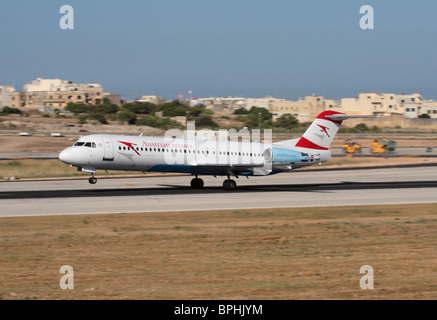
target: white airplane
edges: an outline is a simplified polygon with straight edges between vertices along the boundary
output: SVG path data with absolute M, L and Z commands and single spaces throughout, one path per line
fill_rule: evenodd
M 301 138 L 272 143 L 211 140 L 201 141 L 196 139 L 137 136 L 94 134 L 81 137 L 73 146 L 67 148 L 60 152 L 59 158 L 62 162 L 78 168 L 78 171 L 90 172 L 89 184 L 94 184 L 98 181 L 94 176 L 95 170 L 115 170 L 153 172 L 190 173 L 196 177 L 191 180 L 191 188 L 196 189 L 203 188 L 204 182 L 198 175 L 228 176 L 223 183 L 224 189 L 231 190 L 236 188 L 236 182 L 230 177 L 249 176 L 264 176 L 287 171 L 328 161 L 332 155 L 329 148 L 343 120 L 350 118 L 372 118 L 378 116 L 350 116 L 334 111 L 325 111 L 320 113 Z

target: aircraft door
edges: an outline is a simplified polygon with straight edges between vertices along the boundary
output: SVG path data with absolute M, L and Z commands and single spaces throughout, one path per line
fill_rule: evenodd
M 102 137 L 104 149 L 103 161 L 113 161 L 114 159 L 114 154 L 113 143 L 111 138 L 107 136 L 104 136 Z

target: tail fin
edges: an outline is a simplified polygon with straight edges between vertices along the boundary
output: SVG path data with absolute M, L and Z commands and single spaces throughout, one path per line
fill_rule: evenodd
M 304 134 L 298 141 L 295 146 L 297 147 L 313 149 L 320 150 L 328 150 L 342 122 L 344 114 L 334 111 L 325 111 L 320 113 Z

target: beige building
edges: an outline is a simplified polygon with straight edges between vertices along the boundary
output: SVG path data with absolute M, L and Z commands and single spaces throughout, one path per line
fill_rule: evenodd
M 273 120 L 275 120 L 279 117 L 284 114 L 290 114 L 296 117 L 300 123 L 313 121 L 316 116 L 321 112 L 325 110 L 335 108 L 333 107 L 338 107 L 339 103 L 338 101 L 326 99 L 321 96 L 313 95 L 311 96 L 307 96 L 304 98 L 297 101 L 290 101 L 282 99 L 278 99 L 272 100 L 269 107 L 269 111 L 273 114 Z
M 270 96 L 262 98 L 248 98 L 247 97 L 246 102 L 244 107 L 248 110 L 249 110 L 253 107 L 262 108 L 266 108 L 264 109 L 270 110 L 270 107 L 273 102 L 274 101 L 279 100 L 281 99 L 277 99 Z
M 13 97 L 15 93 L 15 89 L 13 87 L 9 86 L 0 86 L 0 108 L 5 107 L 5 106 L 12 107 L 11 104 L 12 100 L 11 102 L 12 95 Z
M 109 100 L 110 103 L 115 104 L 119 106 L 121 106 L 123 102 L 121 99 L 121 95 L 119 94 L 113 94 L 108 92 L 104 92 L 106 93 L 103 93 L 103 99 L 105 99 Z
M 98 104 L 103 102 L 103 89 L 101 84 L 77 84 L 70 80 L 52 79 L 46 79 L 38 78 L 29 84 L 24 84 L 23 92 L 12 98 L 14 104 L 21 108 L 32 109 L 42 107 L 49 107 L 62 109 L 70 102 L 77 103 Z
M 437 101 L 433 101 L 432 100 L 428 101 L 423 101 L 421 107 L 420 114 L 427 114 L 432 118 L 436 118 L 437 120 Z
M 198 104 L 204 104 L 207 109 L 211 109 L 214 112 L 228 113 L 232 113 L 235 109 L 244 108 L 246 105 L 246 98 L 240 97 L 212 97 L 210 98 L 198 98 L 190 100 L 190 106 L 194 106 Z
M 166 102 L 167 101 L 160 96 L 156 95 L 143 95 L 141 99 L 140 99 L 136 101 L 143 102 L 147 102 L 152 103 L 157 105 L 162 104 Z
M 403 115 L 407 118 L 416 118 L 422 113 L 422 104 L 425 102 L 420 94 L 401 94 L 399 95 L 391 93 L 369 93 L 361 92 L 358 97 L 352 98 L 345 98 L 341 99 L 341 103 L 333 108 L 328 109 L 341 112 L 351 115 L 378 115 L 382 116 Z

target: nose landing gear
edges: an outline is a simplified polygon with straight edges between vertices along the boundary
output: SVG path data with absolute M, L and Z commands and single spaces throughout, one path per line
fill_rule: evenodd
M 88 180 L 90 184 L 96 184 L 97 182 L 97 178 L 94 177 L 94 174 L 92 174 L 92 176 L 88 179 L 90 180 Z

